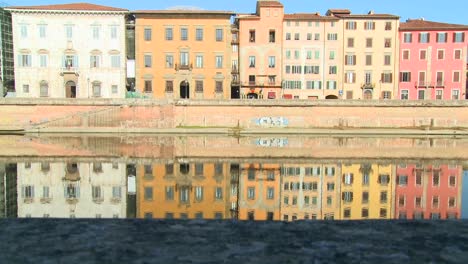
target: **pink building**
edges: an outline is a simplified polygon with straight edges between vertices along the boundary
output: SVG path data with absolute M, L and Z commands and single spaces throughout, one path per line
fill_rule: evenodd
M 281 73 L 282 49 L 282 36 L 284 9 L 283 5 L 279 1 L 269 0 L 258 0 L 256 14 L 240 15 L 235 19 L 239 27 L 239 58 L 240 88 L 241 98 L 246 96 L 261 97 L 272 99 L 276 99 L 281 97 L 281 85 L 282 77 Z
M 468 25 L 458 25 L 426 21 L 422 19 L 410 20 L 400 24 L 399 34 L 400 40 L 400 65 L 399 88 L 399 99 L 422 99 L 439 99 L 452 100 L 464 99 L 466 94 L 466 78 L 465 71 L 467 63 L 467 52 L 468 40 L 466 37 L 468 30 Z

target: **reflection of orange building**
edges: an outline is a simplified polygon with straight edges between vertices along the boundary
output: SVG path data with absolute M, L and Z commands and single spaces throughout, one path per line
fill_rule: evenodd
M 426 165 L 400 164 L 397 169 L 396 196 L 395 206 L 396 210 L 395 214 L 397 218 L 404 219 L 460 219 L 461 207 L 462 166 L 454 165 Z
M 194 163 L 177 162 L 165 164 L 156 163 L 137 166 L 137 183 L 138 187 L 137 202 L 137 215 L 141 218 L 165 218 L 188 219 L 200 218 L 207 219 L 226 219 L 231 218 L 231 193 L 230 182 L 231 178 L 229 174 L 230 170 L 229 164 L 223 163 Z
M 275 164 L 243 164 L 241 167 L 239 183 L 239 219 L 244 220 L 280 220 L 280 203 L 279 199 L 280 195 L 280 180 L 279 165 Z
M 315 164 L 300 165 L 292 164 L 288 164 L 281 167 L 281 186 L 282 190 L 281 197 L 281 214 L 284 221 L 307 219 L 334 219 L 338 212 L 340 202 L 339 199 L 339 168 L 332 164 L 327 165 Z
M 342 202 L 340 219 L 393 219 L 393 209 L 394 189 L 395 170 L 393 165 L 362 163 L 360 164 L 345 164 L 342 166 L 341 199 Z

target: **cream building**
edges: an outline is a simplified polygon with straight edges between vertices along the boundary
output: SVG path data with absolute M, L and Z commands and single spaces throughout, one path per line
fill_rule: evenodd
M 7 9 L 12 12 L 13 36 L 15 63 L 15 85 L 17 97 L 84 98 L 124 98 L 126 92 L 125 17 L 128 11 L 123 9 L 84 3 L 54 5 L 11 7 Z
M 18 164 L 18 181 L 17 185 L 18 201 L 18 217 L 31 217 L 40 218 L 44 217 L 59 218 L 125 218 L 127 211 L 126 163 L 86 163 L 42 162 L 36 163 L 24 162 Z

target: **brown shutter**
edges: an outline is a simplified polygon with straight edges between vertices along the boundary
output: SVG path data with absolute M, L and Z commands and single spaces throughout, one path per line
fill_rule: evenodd
M 393 83 L 393 73 L 390 73 L 390 83 Z
M 380 81 L 383 82 L 384 82 L 384 72 L 383 74 L 382 72 Z
M 353 65 L 356 65 L 356 55 L 353 55 Z
M 372 22 L 372 28 L 374 31 L 375 27 L 375 22 Z
M 403 72 L 400 72 L 399 77 L 399 82 L 402 82 L 403 76 Z
M 421 40 L 421 33 L 418 33 L 418 41 L 420 44 Z
M 465 32 L 462 32 L 462 42 L 466 41 L 465 40 Z
M 411 82 L 411 72 L 409 72 L 408 77 L 408 81 Z
M 349 22 L 346 22 L 346 29 L 349 29 Z
M 428 38 L 427 39 L 428 41 L 426 42 L 430 43 L 430 38 L 431 34 L 429 33 L 427 33 Z
M 345 83 L 348 83 L 348 75 L 349 74 L 345 73 Z

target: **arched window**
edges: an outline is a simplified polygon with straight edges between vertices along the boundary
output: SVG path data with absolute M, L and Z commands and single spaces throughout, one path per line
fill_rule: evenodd
M 40 82 L 40 97 L 48 97 L 49 95 L 48 87 L 48 83 L 44 80 Z
M 101 82 L 97 81 L 94 81 L 92 84 L 93 97 L 101 97 Z

